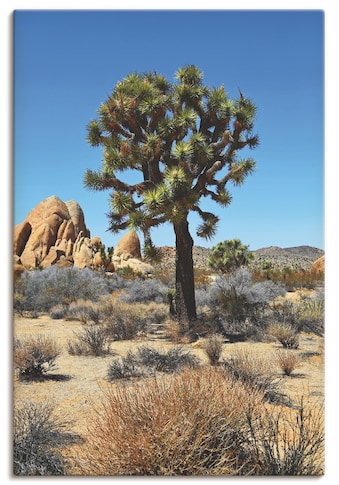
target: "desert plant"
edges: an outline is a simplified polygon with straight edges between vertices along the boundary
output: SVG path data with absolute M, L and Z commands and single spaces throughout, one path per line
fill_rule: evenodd
M 195 368 L 199 365 L 200 359 L 193 355 L 190 351 L 186 351 L 183 347 L 179 346 L 172 347 L 166 351 L 157 349 L 145 345 L 137 348 L 135 353 L 129 351 L 126 356 L 119 359 L 114 359 L 110 365 L 107 373 L 107 377 L 109 381 L 128 378 L 154 375 L 156 372 L 173 373 L 180 371 L 185 368 Z
M 54 306 L 50 309 L 49 314 L 52 319 L 62 319 L 66 317 L 68 313 L 68 311 L 67 306 L 60 304 Z
M 99 305 L 91 301 L 82 299 L 78 299 L 70 304 L 67 313 L 69 318 L 73 318 L 82 322 L 86 324 L 91 322 L 97 324 L 100 322 L 101 314 Z
M 224 339 L 221 335 L 217 334 L 214 334 L 209 336 L 206 340 L 204 347 L 204 351 L 206 354 L 208 358 L 211 365 L 217 365 L 221 356 L 223 347 Z
M 227 358 L 222 361 L 223 368 L 230 377 L 236 380 L 239 380 L 248 386 L 259 390 L 263 393 L 266 400 L 271 401 L 275 401 L 277 397 L 278 393 L 279 380 L 273 370 L 271 361 L 267 358 L 258 357 L 251 352 L 241 349 L 237 349 L 227 356 Z
M 200 360 L 188 350 L 186 350 L 181 346 L 175 346 L 168 349 L 167 351 L 163 350 L 158 350 L 145 345 L 137 348 L 137 355 L 140 362 L 144 367 L 153 369 L 161 372 L 172 373 L 187 367 L 194 368 L 198 365 Z
M 162 323 L 168 315 L 168 310 L 165 304 L 158 304 L 154 303 L 144 304 L 138 303 L 130 304 L 111 298 L 105 298 L 100 301 L 100 309 L 103 321 L 106 327 L 108 333 L 113 340 L 128 340 L 139 336 L 146 331 L 149 324 L 156 323 Z
M 232 321 L 242 322 L 247 319 L 258 320 L 262 318 L 264 311 L 268 309 L 269 303 L 279 296 L 282 296 L 286 293 L 283 287 L 270 281 L 260 282 L 254 282 L 251 274 L 247 269 L 241 268 L 234 273 L 227 275 L 218 276 L 215 280 L 211 288 L 210 293 L 211 301 L 210 305 L 211 307 L 217 303 L 226 317 Z
M 281 343 L 284 348 L 291 349 L 299 349 L 299 336 L 297 332 L 293 327 L 294 326 L 284 323 L 277 322 L 270 325 L 267 330 L 268 334 L 275 338 Z
M 239 239 L 234 239 L 232 240 L 227 240 L 223 242 L 219 242 L 216 246 L 211 248 L 211 255 L 208 263 L 211 268 L 222 273 L 228 273 L 236 269 L 249 264 L 254 258 L 254 254 L 248 251 L 249 246 L 243 245 Z
M 87 268 L 81 269 L 75 267 L 63 268 L 59 268 L 56 266 L 51 266 L 41 270 L 29 271 L 25 271 L 21 277 L 15 283 L 15 290 L 16 298 L 14 302 L 15 309 L 21 312 L 34 310 L 41 312 L 47 312 L 54 306 L 59 304 L 68 305 L 72 302 L 80 298 L 95 301 L 100 295 L 109 293 L 109 281 L 102 275 Z
M 257 391 L 250 392 L 239 382 L 234 382 L 212 367 L 208 369 L 188 370 L 166 379 L 151 379 L 134 386 L 120 384 L 103 391 L 102 407 L 97 410 L 97 417 L 91 424 L 87 445 L 84 449 L 84 456 L 79 457 L 79 462 L 85 475 L 152 475 L 173 476 L 177 475 L 216 476 L 240 474 L 247 457 L 242 454 L 243 432 L 247 424 L 246 417 L 247 413 L 261 407 L 262 395 Z
M 139 361 L 137 357 L 133 352 L 129 351 L 124 357 L 113 359 L 108 368 L 107 373 L 107 380 L 111 382 L 121 379 L 128 379 L 136 377 L 141 377 L 146 375 L 146 371 L 145 368 L 141 367 Z
M 297 328 L 299 322 L 298 307 L 293 301 L 283 300 L 279 300 L 277 301 L 273 301 L 271 305 L 271 319 L 278 323 L 280 323 L 293 326 L 293 327 Z
M 256 111 L 255 105 L 240 92 L 237 100 L 230 100 L 223 87 L 213 88 L 203 85 L 203 74 L 195 65 L 181 67 L 176 73 L 176 83 L 172 83 L 163 76 L 153 72 L 140 74 L 132 73 L 118 83 L 105 103 L 101 104 L 97 120 L 91 120 L 88 126 L 88 142 L 93 146 L 102 146 L 104 154 L 102 167 L 97 171 L 87 170 L 85 176 L 85 186 L 92 190 L 111 190 L 111 210 L 108 215 L 110 223 L 109 229 L 114 232 L 130 228 L 148 233 L 148 238 L 152 228 L 168 222 L 172 225 L 176 238 L 176 317 L 183 328 L 196 320 L 193 261 L 193 240 L 189 230 L 188 218 L 191 210 L 202 219 L 196 231 L 198 236 L 209 239 L 214 236 L 219 218 L 214 214 L 200 208 L 201 198 L 209 197 L 221 206 L 226 207 L 232 200 L 226 184 L 232 182 L 239 187 L 254 169 L 255 163 L 251 157 L 239 159 L 239 151 L 244 148 L 253 149 L 258 145 L 258 136 L 252 133 Z M 140 178 L 129 184 L 119 176 L 127 168 L 136 171 Z
M 101 356 L 109 353 L 110 349 L 109 337 L 108 336 L 105 327 L 97 325 L 88 325 L 90 326 L 85 326 L 82 330 L 76 333 L 76 340 L 68 342 L 68 352 L 72 355 L 88 355 Z
M 14 409 L 13 430 L 13 469 L 14 475 L 21 476 L 54 475 L 66 475 L 67 460 L 61 454 L 62 448 L 76 441 L 77 437 L 68 432 L 67 434 L 64 429 L 69 429 L 70 423 L 68 423 L 57 414 L 53 405 L 47 401 L 43 403 L 36 403 L 29 401 L 24 401 Z
M 248 415 L 248 446 L 247 451 L 248 465 L 252 466 L 251 475 L 288 476 L 318 476 L 324 474 L 324 408 L 322 403 L 316 405 L 306 404 L 301 397 L 296 409 L 277 408 L 264 408 L 261 413 Z
M 301 300 L 297 306 L 298 318 L 298 324 L 299 328 L 306 332 L 311 332 L 316 334 L 322 336 L 324 332 L 325 302 L 323 292 L 317 291 L 313 297 L 307 297 L 301 296 Z
M 189 338 L 188 338 L 187 334 L 183 333 L 181 326 L 176 321 L 172 319 L 168 319 L 165 323 L 164 327 L 165 327 L 166 338 L 175 344 L 181 344 L 189 342 Z
M 109 320 L 106 320 L 105 324 L 107 332 L 113 340 L 129 340 L 134 338 L 146 330 L 147 326 L 147 319 L 144 314 L 139 311 L 141 309 L 123 302 L 112 305 L 112 311 L 109 316 Z
M 124 289 L 125 291 L 121 293 L 120 300 L 127 303 L 146 303 L 151 302 L 160 303 L 164 303 L 166 298 L 165 294 L 167 290 L 166 286 L 160 281 L 156 279 L 143 279 L 138 278 L 126 281 Z
M 60 350 L 53 340 L 43 335 L 39 335 L 34 337 L 29 337 L 14 340 L 14 364 L 15 368 L 18 372 L 19 378 L 24 379 L 35 379 L 40 378 L 54 367 L 56 359 L 60 353 Z
M 279 350 L 276 356 L 277 362 L 279 366 L 285 375 L 290 376 L 295 369 L 300 365 L 300 359 L 298 355 L 292 350 Z

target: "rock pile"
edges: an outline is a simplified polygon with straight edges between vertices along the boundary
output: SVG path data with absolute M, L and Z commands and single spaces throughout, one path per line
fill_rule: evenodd
M 100 237 L 90 237 L 90 232 L 85 223 L 84 214 L 79 204 L 75 201 L 64 202 L 54 195 L 47 198 L 40 203 L 29 213 L 24 222 L 14 227 L 13 243 L 15 274 L 19 274 L 25 269 L 31 269 L 40 267 L 44 268 L 51 265 L 56 265 L 60 267 L 75 266 L 79 268 L 98 268 L 103 267 L 109 271 L 129 266 L 134 270 L 152 274 L 153 267 L 142 262 L 139 237 L 131 231 L 123 237 L 115 249 L 112 261 L 103 261 L 101 252 L 102 244 Z

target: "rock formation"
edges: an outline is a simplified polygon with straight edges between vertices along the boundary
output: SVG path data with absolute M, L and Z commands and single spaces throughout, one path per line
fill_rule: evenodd
M 133 270 L 145 273 L 152 273 L 153 269 L 151 265 L 142 262 L 140 241 L 136 233 L 130 231 L 122 237 L 115 249 L 112 261 L 106 259 L 102 261 L 101 249 L 102 243 L 99 237 L 90 238 L 90 232 L 86 226 L 83 212 L 79 204 L 75 201 L 64 202 L 54 195 L 47 198 L 40 203 L 29 213 L 24 222 L 14 227 L 13 243 L 15 270 L 18 275 L 24 268 L 29 269 L 40 267 L 45 267 L 56 264 L 60 267 L 75 266 L 81 268 L 104 268 L 109 271 L 130 266 Z
M 40 203 L 29 213 L 24 222 L 14 227 L 14 254 L 20 258 L 20 263 L 27 268 L 35 268 L 39 266 L 45 267 L 58 262 L 62 256 L 68 257 L 73 256 L 74 250 L 73 246 L 80 237 L 90 237 L 90 233 L 85 224 L 84 215 L 81 208 L 78 203 L 74 201 L 64 202 L 59 198 L 53 195 L 47 198 Z
M 314 262 L 311 267 L 311 272 L 312 270 L 315 274 L 316 273 L 320 274 L 325 272 L 325 256 L 322 256 L 315 261 Z
M 114 257 L 120 257 L 125 259 L 134 258 L 141 259 L 141 254 L 140 241 L 136 233 L 132 231 L 130 231 L 124 235 L 117 245 L 114 251 Z
M 141 261 L 141 249 L 140 242 L 139 238 L 135 232 L 131 231 L 124 235 L 117 245 L 113 253 L 112 262 L 116 268 L 123 268 L 128 266 L 137 272 L 142 272 L 147 274 L 153 272 L 154 270 L 152 266 L 148 264 Z

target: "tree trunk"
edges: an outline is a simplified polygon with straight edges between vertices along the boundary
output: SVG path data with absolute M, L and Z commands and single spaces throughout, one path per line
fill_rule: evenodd
M 187 220 L 180 223 L 174 224 L 174 229 L 176 237 L 176 288 L 175 301 L 177 317 L 177 320 L 182 330 L 190 327 L 193 321 L 197 319 L 196 310 L 193 263 L 193 240 L 188 229 L 188 224 Z

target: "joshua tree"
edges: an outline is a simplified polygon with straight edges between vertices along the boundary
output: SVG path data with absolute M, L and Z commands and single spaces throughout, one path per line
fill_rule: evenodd
M 193 240 L 189 231 L 188 216 L 191 210 L 198 213 L 202 221 L 197 230 L 197 235 L 208 239 L 215 235 L 218 218 L 215 214 L 201 210 L 200 203 L 203 198 L 208 197 L 225 208 L 231 201 L 231 196 L 226 188 L 227 184 L 241 185 L 248 174 L 253 172 L 255 165 L 253 158 L 240 159 L 237 152 L 245 147 L 253 148 L 258 145 L 258 137 L 252 134 L 253 125 L 256 109 L 253 103 L 239 91 L 239 99 L 231 100 L 222 86 L 218 88 L 210 88 L 202 84 L 202 73 L 194 64 L 179 69 L 176 74 L 176 82 L 170 83 L 165 77 L 154 72 L 141 74 L 133 73 L 117 84 L 108 99 L 99 107 L 97 119 L 88 124 L 88 142 L 93 146 L 103 146 L 103 161 L 100 171 L 87 170 L 85 176 L 85 187 L 94 190 L 111 190 L 111 210 L 109 214 L 109 229 L 114 232 L 129 228 L 142 230 L 146 236 L 152 228 L 169 221 L 173 226 L 176 239 L 176 289 L 175 302 L 178 321 L 182 326 L 189 325 L 196 319 L 196 312 L 192 250 Z
M 214 269 L 222 273 L 227 273 L 244 266 L 248 265 L 254 258 L 254 254 L 248 251 L 249 246 L 243 245 L 239 239 L 233 239 L 218 243 L 217 246 L 213 247 L 209 261 L 209 266 Z

